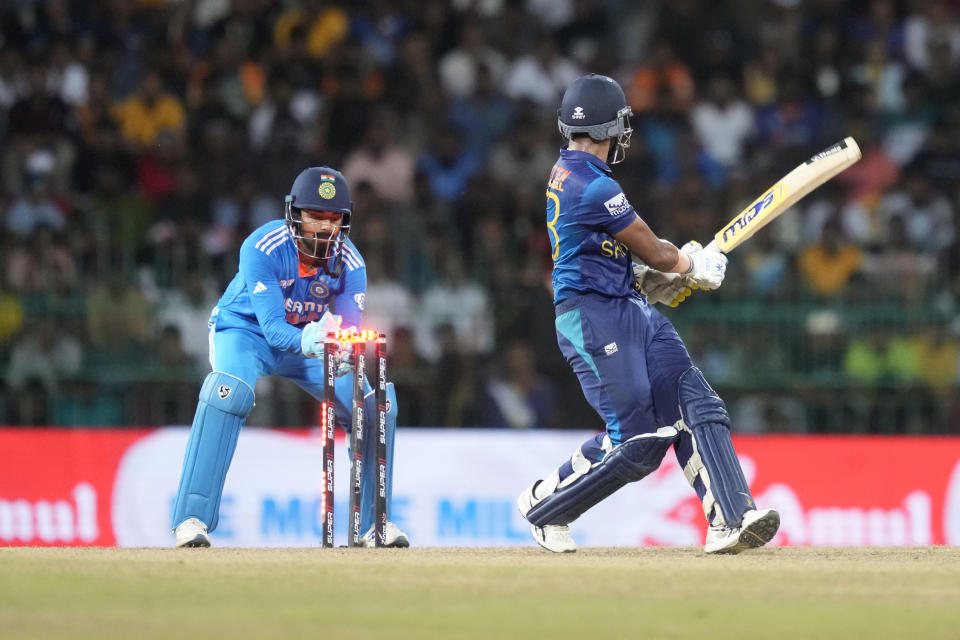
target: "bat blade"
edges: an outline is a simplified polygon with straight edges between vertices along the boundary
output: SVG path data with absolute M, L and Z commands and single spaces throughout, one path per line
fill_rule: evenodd
M 774 219 L 822 184 L 857 162 L 861 157 L 860 147 L 852 137 L 847 137 L 815 155 L 789 172 L 717 232 L 708 247 L 728 253 L 748 239 Z

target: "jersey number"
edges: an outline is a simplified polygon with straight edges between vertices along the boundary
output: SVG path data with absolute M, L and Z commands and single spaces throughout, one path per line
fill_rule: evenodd
M 559 255 L 559 235 L 555 226 L 559 217 L 559 207 L 560 209 L 559 199 L 557 195 L 548 190 L 546 194 L 548 200 L 554 202 L 554 214 L 552 218 L 547 220 L 548 235 L 553 249 L 552 254 L 552 258 L 555 262 Z

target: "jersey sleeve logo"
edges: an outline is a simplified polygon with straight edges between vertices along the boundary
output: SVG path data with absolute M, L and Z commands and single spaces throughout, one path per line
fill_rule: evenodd
M 631 206 L 623 192 L 620 193 L 609 199 L 604 202 L 604 205 L 608 211 L 613 216 L 617 216 L 629 210 Z
M 354 299 L 360 311 L 364 310 L 365 293 L 358 293 L 354 295 Z
M 261 293 L 267 290 L 267 287 L 262 282 L 258 281 L 255 286 L 252 293 L 255 294 Z

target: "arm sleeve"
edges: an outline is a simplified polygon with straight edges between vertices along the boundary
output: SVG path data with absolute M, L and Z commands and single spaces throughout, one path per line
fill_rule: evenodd
M 279 256 L 270 257 L 246 242 L 241 246 L 239 271 L 249 294 L 252 307 L 264 336 L 271 347 L 299 354 L 301 350 L 301 330 L 287 323 L 284 308 L 284 300 L 278 277 Z
M 352 270 L 347 271 L 344 275 L 344 290 L 336 296 L 335 311 L 342 319 L 342 327 L 352 327 L 362 328 L 362 315 L 364 307 L 366 286 L 366 273 L 365 266 L 361 266 Z
M 584 206 L 581 218 L 585 224 L 599 229 L 611 235 L 623 230 L 638 216 L 622 189 L 616 181 L 608 177 L 600 177 L 592 182 L 584 192 L 583 201 Z

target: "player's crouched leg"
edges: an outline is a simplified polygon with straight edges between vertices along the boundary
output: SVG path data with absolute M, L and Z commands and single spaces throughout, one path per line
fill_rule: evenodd
M 377 420 L 376 394 L 372 390 L 364 396 L 364 409 L 371 428 L 368 432 L 373 436 L 366 438 L 364 459 L 369 462 L 365 463 L 361 497 L 362 529 L 366 532 L 361 539 L 364 547 L 374 547 L 375 500 L 381 488 L 379 475 L 380 465 L 376 455 L 376 445 L 379 434 L 379 426 Z M 410 547 L 409 536 L 391 520 L 393 464 L 394 458 L 394 448 L 398 406 L 394 384 L 387 382 L 386 387 L 386 409 L 385 432 L 387 454 L 383 488 L 385 492 L 387 521 L 384 530 L 385 546 L 396 548 Z
M 241 379 L 215 370 L 207 376 L 200 391 L 198 406 L 188 440 L 177 498 L 173 509 L 171 526 L 175 529 L 176 546 L 210 546 L 209 532 L 217 527 L 219 508 L 226 474 L 236 446 L 240 430 L 254 403 L 254 390 Z
M 722 400 L 709 385 L 698 368 L 692 367 L 681 375 L 678 384 L 678 396 L 682 417 L 676 425 L 681 434 L 678 450 L 678 460 L 688 480 L 700 497 L 709 525 L 704 547 L 705 553 L 735 554 L 745 550 L 762 546 L 771 540 L 777 532 L 780 522 L 779 514 L 774 509 L 758 509 L 755 504 L 732 443 L 730 432 L 730 419 Z
M 677 440 L 678 432 L 674 427 L 662 427 L 655 432 L 637 435 L 611 449 L 595 464 L 583 452 L 583 446 L 571 458 L 572 473 L 561 478 L 561 470 L 557 469 L 545 480 L 539 480 L 517 498 L 518 510 L 530 524 L 533 537 L 539 545 L 553 552 L 573 552 L 577 548 L 570 534 L 568 525 L 589 509 L 603 500 L 628 483 L 635 482 L 647 476 L 659 467 L 667 450 Z

